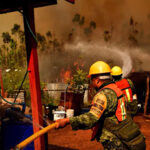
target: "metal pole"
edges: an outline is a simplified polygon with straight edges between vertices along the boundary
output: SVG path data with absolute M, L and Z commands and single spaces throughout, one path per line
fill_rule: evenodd
M 23 11 L 24 21 L 25 35 L 26 43 L 27 59 L 29 75 L 30 87 L 31 100 L 32 114 L 33 121 L 35 124 L 33 124 L 33 129 L 34 133 L 39 131 L 41 129 L 38 127 L 34 125 L 37 124 L 43 126 L 43 121 L 41 117 L 42 115 L 42 111 L 41 96 L 40 83 L 39 72 L 38 63 L 37 48 L 37 44 L 33 35 L 34 34 L 35 36 L 35 32 L 34 13 L 34 9 L 32 5 L 29 0 L 25 0 L 24 2 Z M 34 141 L 34 149 L 37 150 L 44 150 L 45 148 L 44 140 L 44 136 L 41 136 Z M 32 35 L 31 32 L 32 31 L 33 34 Z

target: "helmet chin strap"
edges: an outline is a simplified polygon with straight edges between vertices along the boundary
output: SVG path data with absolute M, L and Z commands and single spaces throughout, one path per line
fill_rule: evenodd
M 101 86 L 100 81 L 100 79 L 98 79 L 96 83 L 97 83 L 97 87 L 95 87 L 96 91 L 98 91 L 100 86 Z
M 98 79 L 97 82 L 98 89 L 101 85 L 100 82 L 102 80 Z
M 97 84 L 99 84 L 100 80 L 99 81 L 98 79 Z

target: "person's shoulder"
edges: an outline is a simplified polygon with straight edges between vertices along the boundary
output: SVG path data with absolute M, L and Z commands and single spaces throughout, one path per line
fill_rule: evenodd
M 101 91 L 97 93 L 94 97 L 94 101 L 100 101 L 98 100 L 106 101 L 107 100 L 106 96 L 103 91 Z
M 117 95 L 116 95 L 115 91 L 109 88 L 105 88 L 98 93 L 101 95 L 102 95 L 102 94 L 106 96 L 108 102 L 110 100 L 111 101 L 113 99 L 117 99 Z
M 107 104 L 107 109 L 106 107 L 107 112 L 110 112 L 110 110 L 115 109 L 117 105 L 118 101 L 117 95 L 113 89 L 105 88 L 101 91 L 100 92 L 99 94 L 101 94 L 105 95 Z
M 113 95 L 115 94 L 115 91 L 113 89 L 109 88 L 105 88 L 99 93 L 102 93 L 106 95 L 110 94 Z
M 129 78 L 124 78 L 128 81 L 131 82 L 133 81 Z
M 133 83 L 131 79 L 127 78 L 128 83 L 131 85 L 133 85 Z

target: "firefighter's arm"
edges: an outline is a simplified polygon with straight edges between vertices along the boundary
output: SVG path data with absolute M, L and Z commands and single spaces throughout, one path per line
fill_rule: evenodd
M 135 87 L 133 83 L 130 79 L 127 79 L 128 82 L 131 88 L 133 96 L 134 95 L 136 95 L 136 91 Z
M 132 91 L 133 97 L 133 101 L 137 101 L 137 96 L 135 87 L 133 83 L 130 79 L 127 79 Z
M 99 119 L 103 113 L 106 108 L 107 104 L 107 100 L 105 95 L 100 93 L 98 93 L 94 98 L 92 102 L 92 105 L 90 111 L 86 113 L 82 114 L 78 116 L 72 117 L 70 118 L 60 119 L 56 121 L 58 123 L 56 127 L 57 128 L 64 127 L 69 124 L 71 124 L 73 130 L 82 129 L 88 129 L 92 127 Z
M 137 97 L 136 90 L 133 83 L 130 79 L 127 79 L 131 88 L 132 92 L 132 99 L 133 97 L 132 103 L 128 103 L 128 104 L 130 107 L 127 106 L 129 112 L 132 116 L 136 115 L 136 114 L 138 110 L 138 102 Z M 132 108 L 132 109 L 131 110 L 131 108 Z
M 91 113 L 99 119 L 102 115 L 107 106 L 107 100 L 106 96 L 102 93 L 98 93 L 94 98 L 92 102 L 92 106 L 90 110 L 90 114 Z
M 57 123 L 55 128 L 59 128 L 64 127 L 70 123 L 69 120 L 69 118 L 63 118 L 65 119 L 60 119 L 56 120 Z

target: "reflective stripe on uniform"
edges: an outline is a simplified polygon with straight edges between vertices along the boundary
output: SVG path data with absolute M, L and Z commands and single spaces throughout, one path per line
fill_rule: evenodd
M 127 97 L 127 101 L 130 102 L 131 102 L 131 97 L 130 96 L 129 89 L 126 89 L 125 92 Z
M 127 102 L 132 102 L 133 100 L 132 90 L 130 85 L 127 79 L 123 79 L 115 82 L 118 87 L 122 90 L 125 95 L 127 99 Z
M 121 108 L 122 116 L 122 120 L 125 120 L 126 119 L 126 115 L 125 102 L 121 99 L 120 98 L 121 104 Z
M 126 119 L 126 114 L 125 103 L 123 99 L 122 98 L 118 100 L 118 104 L 116 112 L 116 116 L 118 120 L 118 121 L 122 121 Z

